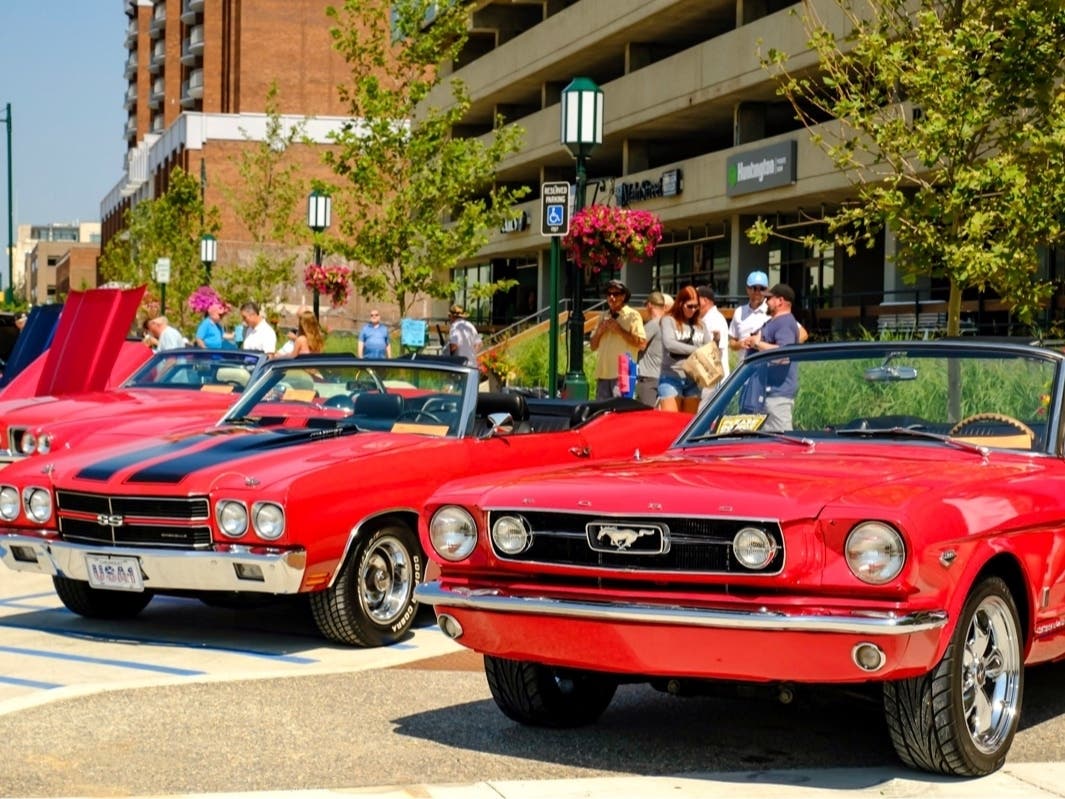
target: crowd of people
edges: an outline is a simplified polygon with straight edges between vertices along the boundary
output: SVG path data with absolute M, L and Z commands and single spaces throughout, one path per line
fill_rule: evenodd
M 595 397 L 600 400 L 619 395 L 619 359 L 629 355 L 637 365 L 635 397 L 644 404 L 669 412 L 695 412 L 708 402 L 718 386 L 700 387 L 684 368 L 684 363 L 697 349 L 712 342 L 717 344 L 724 377 L 730 373 L 730 351 L 736 352 L 742 361 L 749 353 L 806 341 L 809 334 L 791 313 L 796 293 L 785 283 L 770 287 L 765 271 L 752 271 L 746 279 L 747 303 L 735 309 L 730 323 L 717 307 L 715 294 L 711 286 L 684 286 L 674 298 L 655 290 L 648 295 L 643 314 L 628 305 L 632 293 L 620 280 L 611 280 L 606 287 L 607 306 L 591 336 L 590 347 L 597 355 Z M 790 416 L 796 388 L 795 367 L 784 364 L 768 370 L 765 380 L 750 383 L 741 411 L 766 413 L 765 430 L 790 430 Z

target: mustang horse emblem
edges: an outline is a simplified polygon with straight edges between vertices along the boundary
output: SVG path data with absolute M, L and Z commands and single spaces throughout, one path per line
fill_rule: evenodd
M 637 530 L 629 528 L 604 527 L 597 533 L 597 541 L 602 542 L 605 538 L 609 540 L 610 545 L 620 552 L 629 549 L 637 539 L 646 536 L 653 535 L 656 531 L 653 529 L 641 529 Z

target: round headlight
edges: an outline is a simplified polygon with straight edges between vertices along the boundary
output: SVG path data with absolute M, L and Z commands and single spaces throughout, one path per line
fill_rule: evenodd
M 529 529 L 522 518 L 505 514 L 494 521 L 491 530 L 491 535 L 493 543 L 500 552 L 509 555 L 516 555 L 527 549 L 532 539 Z
M 900 534 L 889 525 L 879 522 L 864 522 L 853 528 L 847 537 L 845 545 L 845 555 L 849 568 L 856 577 L 866 583 L 877 585 L 886 583 L 898 576 L 904 566 L 906 556 L 904 543 Z
M 7 521 L 11 521 L 17 518 L 20 506 L 18 490 L 10 486 L 2 486 L 0 489 L 0 519 Z
M 32 432 L 28 430 L 23 432 L 19 440 L 18 445 L 19 452 L 24 455 L 28 455 L 33 454 L 37 446 L 37 436 Z
M 52 502 L 50 490 L 38 487 L 28 487 L 23 494 L 23 503 L 27 516 L 32 520 L 39 523 L 44 523 L 50 518 L 52 509 Z
M 778 548 L 770 537 L 763 529 L 752 527 L 744 527 L 737 532 L 733 540 L 733 552 L 740 564 L 747 568 L 752 570 L 764 568 L 772 561 L 776 554 Z
M 258 502 L 253 505 L 252 514 L 253 528 L 259 537 L 268 540 L 278 539 L 283 533 L 285 528 L 285 517 L 283 509 L 277 504 L 269 502 Z
M 449 561 L 459 561 L 469 556 L 475 548 L 477 537 L 476 523 L 470 513 L 458 506 L 444 506 L 434 513 L 429 525 L 430 539 L 433 547 L 440 556 Z
M 47 434 L 43 434 L 38 438 L 37 449 L 38 454 L 47 454 L 51 451 L 53 442 L 53 437 Z
M 219 527 L 223 534 L 234 538 L 242 536 L 248 529 L 248 515 L 246 507 L 241 502 L 229 500 L 222 500 L 216 507 L 216 514 Z

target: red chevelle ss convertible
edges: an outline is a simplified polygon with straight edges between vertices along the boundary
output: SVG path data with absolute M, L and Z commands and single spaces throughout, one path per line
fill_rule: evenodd
M 425 548 L 442 569 L 440 579 L 419 587 L 418 600 L 433 604 L 442 630 L 484 656 L 488 684 L 502 712 L 521 723 L 556 727 L 591 723 L 606 709 L 621 682 L 643 682 L 677 693 L 697 692 L 716 683 L 865 683 L 880 688 L 888 731 L 900 758 L 912 767 L 955 775 L 984 775 L 1002 766 L 1018 726 L 1026 665 L 1065 657 L 1065 356 L 1031 346 L 953 341 L 858 343 L 781 348 L 747 358 L 670 450 L 654 458 L 631 458 L 537 473 L 461 480 L 441 488 L 427 503 L 421 532 Z
M 627 400 L 584 403 L 527 399 L 519 394 L 479 394 L 476 369 L 433 361 L 375 361 L 324 355 L 270 361 L 217 425 L 148 437 L 136 442 L 96 446 L 96 435 L 69 451 L 24 459 L 0 471 L 0 558 L 9 568 L 51 574 L 59 597 L 70 610 L 86 616 L 116 618 L 136 616 L 156 594 L 192 595 L 210 603 L 250 596 L 306 594 L 319 630 L 333 641 L 370 646 L 392 643 L 405 634 L 415 616 L 414 588 L 423 576 L 424 557 L 417 536 L 417 516 L 432 489 L 454 477 L 664 450 L 679 434 L 686 416 L 658 413 Z

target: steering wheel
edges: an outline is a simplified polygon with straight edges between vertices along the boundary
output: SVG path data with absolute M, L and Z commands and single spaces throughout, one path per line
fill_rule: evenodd
M 998 422 L 1010 425 L 1022 433 L 1028 435 L 1033 441 L 1036 437 L 1035 432 L 1023 422 L 1013 417 L 1003 414 L 987 412 L 974 414 L 962 419 L 951 428 L 948 435 L 952 437 L 957 436 L 963 429 L 971 424 L 979 422 Z
M 398 421 L 410 416 L 416 424 L 423 417 L 428 419 L 437 424 L 446 426 L 449 424 L 431 412 L 420 409 L 404 410 L 397 419 Z

